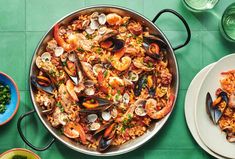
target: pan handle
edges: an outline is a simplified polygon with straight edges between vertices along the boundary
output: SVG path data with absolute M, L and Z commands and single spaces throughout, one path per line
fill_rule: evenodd
M 17 128 L 20 135 L 22 139 L 28 146 L 37 151 L 42 151 L 46 150 L 55 142 L 55 138 L 54 138 L 49 142 L 48 143 L 46 146 L 40 148 L 33 145 L 26 139 L 22 131 L 21 127 L 21 123 L 22 119 L 29 115 L 33 114 L 34 112 L 35 114 L 35 110 L 34 109 L 30 111 L 25 113 L 26 114 L 22 114 L 18 120 L 17 124 Z
M 177 12 L 171 9 L 164 9 L 162 10 L 156 15 L 152 21 L 154 23 L 155 23 L 157 19 L 158 19 L 161 14 L 166 13 L 166 12 L 171 13 L 177 16 L 183 23 L 186 29 L 188 36 L 185 42 L 184 43 L 177 46 L 173 48 L 174 51 L 179 49 L 187 45 L 189 42 L 191 38 L 191 32 L 189 26 L 184 18 Z

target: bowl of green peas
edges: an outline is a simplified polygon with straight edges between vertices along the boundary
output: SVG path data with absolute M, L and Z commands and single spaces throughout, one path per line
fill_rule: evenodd
M 20 96 L 18 88 L 16 84 L 12 78 L 6 74 L 2 72 L 0 72 L 0 126 L 5 124 L 8 122 L 13 118 L 16 113 L 18 109 L 20 100 Z

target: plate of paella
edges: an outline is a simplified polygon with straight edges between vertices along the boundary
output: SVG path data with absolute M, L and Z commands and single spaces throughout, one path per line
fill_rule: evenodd
M 96 12 L 92 7 L 70 15 L 62 21 L 54 25 L 40 43 L 33 56 L 30 74 L 30 82 L 31 96 L 36 111 L 43 123 L 54 136 L 69 147 L 76 150 L 87 154 L 102 155 L 111 153 L 118 154 L 129 151 L 130 145 L 138 145 L 131 148 L 133 150 L 151 138 L 163 126 L 170 114 L 174 105 L 178 89 L 178 70 L 173 51 L 169 43 L 160 35 L 160 31 L 156 32 L 152 26 L 147 26 L 141 21 L 136 20 L 135 16 L 141 18 L 137 13 L 116 7 L 111 9 L 106 7 L 96 8 Z M 177 47 L 179 48 L 187 44 L 187 40 L 184 45 Z
M 213 151 L 218 154 L 225 157 L 230 158 L 234 158 L 235 154 L 234 147 L 235 149 L 235 101 L 234 95 L 235 73 L 235 66 L 234 62 L 235 58 L 235 54 L 231 54 L 223 58 L 216 63 L 207 74 L 202 84 L 198 93 L 196 106 L 195 109 L 195 120 L 197 129 L 200 137 L 206 146 Z

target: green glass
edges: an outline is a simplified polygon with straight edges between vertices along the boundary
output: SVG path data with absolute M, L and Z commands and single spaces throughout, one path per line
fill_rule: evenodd
M 232 4 L 228 6 L 224 12 L 224 13 L 221 19 L 221 25 L 220 29 L 224 37 L 230 41 L 235 42 L 235 3 L 232 3 Z
M 187 8 L 188 7 L 190 10 L 195 11 L 201 11 L 211 9 L 217 4 L 219 0 L 183 0 L 183 1 Z

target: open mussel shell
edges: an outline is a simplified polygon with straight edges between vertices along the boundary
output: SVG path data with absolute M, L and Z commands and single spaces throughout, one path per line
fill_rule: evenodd
M 147 35 L 149 36 L 144 36 L 143 39 L 143 45 L 146 51 L 146 54 L 152 58 L 154 59 L 158 59 L 157 60 L 161 58 L 160 53 L 160 51 L 167 49 L 167 45 L 166 42 L 159 37 L 155 35 Z M 159 48 L 159 52 L 156 52 L 154 53 L 150 51 L 150 46 L 154 44 L 156 44 Z
M 107 149 L 111 144 L 114 138 L 112 138 L 108 139 L 102 136 L 99 138 L 99 143 L 97 149 L 99 152 L 104 152 L 106 149 L 107 151 Z
M 112 102 L 106 99 L 101 98 L 94 96 L 89 96 L 83 95 L 78 97 L 79 99 L 78 105 L 82 108 L 79 111 L 79 112 L 84 113 L 95 113 L 104 111 L 108 109 L 112 106 Z
M 94 132 L 93 136 L 95 136 L 99 134 L 108 128 L 113 122 L 113 120 L 110 121 L 102 125 L 101 126 L 99 129 Z
M 53 94 L 55 88 L 54 88 L 52 84 L 51 84 L 47 86 L 40 84 L 39 83 L 41 82 L 39 82 L 37 77 L 35 76 L 31 76 L 31 82 L 33 86 L 34 86 L 38 89 L 50 94 Z
M 115 37 L 111 37 L 107 39 L 106 40 L 101 42 L 100 44 L 103 49 L 106 49 L 112 51 L 110 52 L 115 52 L 121 50 L 123 47 L 124 49 L 125 42 L 123 40 L 119 39 L 118 39 Z
M 217 124 L 220 119 L 222 116 L 224 112 L 224 111 L 228 105 L 228 98 L 227 93 L 222 91 L 218 96 L 219 97 L 221 97 L 221 101 L 216 105 L 213 108 L 213 103 L 210 93 L 208 92 L 206 96 L 206 109 L 209 116 L 214 123 L 215 124 Z M 223 110 L 223 111 L 220 110 L 218 106 L 221 102 L 225 102 L 225 104 L 226 104 L 224 109 Z

